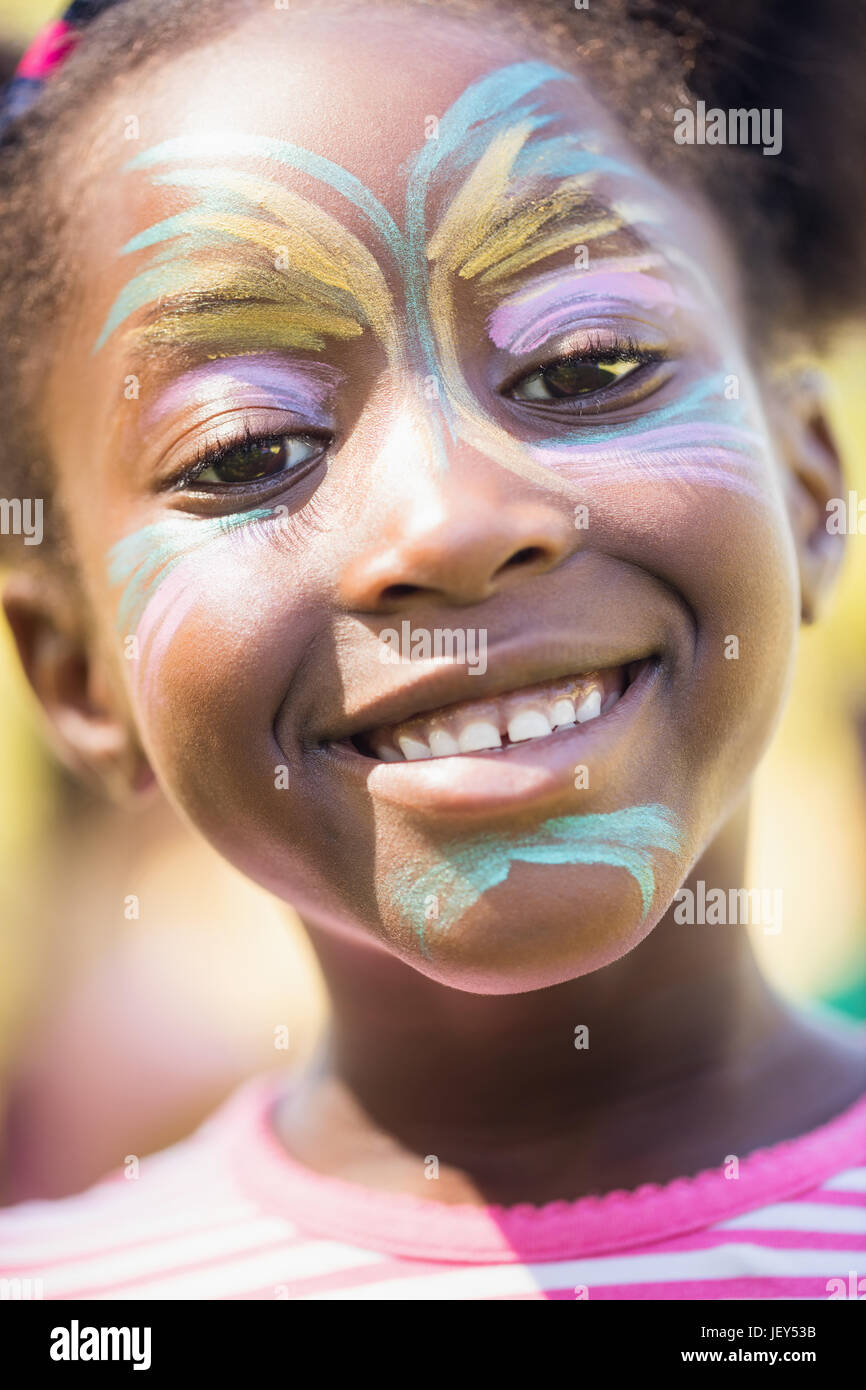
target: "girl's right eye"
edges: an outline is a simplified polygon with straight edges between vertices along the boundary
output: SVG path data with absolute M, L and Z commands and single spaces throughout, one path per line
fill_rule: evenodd
M 326 443 L 320 438 L 297 434 L 248 438 L 204 451 L 199 461 L 182 479 L 182 485 L 188 487 L 204 484 L 217 487 L 237 488 L 258 484 L 302 468 L 322 453 Z

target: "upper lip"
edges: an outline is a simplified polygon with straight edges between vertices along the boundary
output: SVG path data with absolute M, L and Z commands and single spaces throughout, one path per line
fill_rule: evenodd
M 574 642 L 574 636 L 559 641 L 548 637 L 543 645 L 514 641 L 487 646 L 487 670 L 482 674 L 471 674 L 467 666 L 418 662 L 418 674 L 396 688 L 359 705 L 356 709 L 338 719 L 317 738 L 320 744 L 339 742 L 365 735 L 387 726 L 400 724 L 446 706 L 472 700 L 487 699 L 518 691 L 525 687 L 640 661 L 658 654 L 658 643 L 634 644 L 620 646 Z

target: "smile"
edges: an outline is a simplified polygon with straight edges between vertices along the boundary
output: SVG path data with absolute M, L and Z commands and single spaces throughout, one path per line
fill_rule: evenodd
M 643 660 L 548 681 L 492 697 L 447 705 L 395 724 L 383 725 L 352 737 L 351 746 L 366 757 L 388 763 L 450 758 L 490 751 L 502 752 L 511 746 L 550 738 L 561 732 L 594 721 L 611 712 L 647 663 Z

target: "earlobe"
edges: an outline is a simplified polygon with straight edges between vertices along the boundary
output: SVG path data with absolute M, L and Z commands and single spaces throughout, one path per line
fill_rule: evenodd
M 828 417 L 826 388 L 822 375 L 811 367 L 786 374 L 774 386 L 775 435 L 785 470 L 785 481 L 789 514 L 799 563 L 802 622 L 813 623 L 820 614 L 831 591 L 844 554 L 844 530 L 832 524 L 834 502 L 845 494 L 841 461 Z
M 115 801 L 126 802 L 138 798 L 156 784 L 153 774 L 136 738 L 133 722 L 121 692 L 115 691 L 98 656 L 91 649 L 81 619 L 60 585 L 41 574 L 18 571 L 7 577 L 3 593 L 3 608 L 12 633 L 24 672 L 47 718 L 47 737 L 57 756 L 75 775 L 97 785 Z

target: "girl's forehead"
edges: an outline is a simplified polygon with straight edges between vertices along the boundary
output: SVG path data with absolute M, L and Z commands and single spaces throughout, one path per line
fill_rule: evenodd
M 505 273 L 541 272 L 551 256 L 630 254 L 645 249 L 660 253 L 674 273 L 684 268 L 718 298 L 703 269 L 711 263 L 714 236 L 706 218 L 648 172 L 582 76 L 513 41 L 431 15 L 350 11 L 334 29 L 333 16 L 319 10 L 292 20 L 282 10 L 143 74 L 117 93 L 102 120 L 117 138 L 100 142 L 110 164 L 96 200 L 87 200 L 83 257 L 89 285 L 87 324 L 78 324 L 92 350 L 118 347 L 138 315 L 155 304 L 183 309 L 199 297 L 265 297 L 266 286 L 249 282 L 250 257 L 284 272 L 300 265 L 329 291 L 341 288 L 363 307 L 351 322 L 368 322 L 395 287 L 416 276 L 419 260 L 451 265 L 455 283 L 490 284 Z
M 116 131 L 116 141 L 99 141 L 114 175 L 142 148 L 175 139 L 244 132 L 299 145 L 351 172 L 393 213 L 405 203 L 406 185 L 420 148 L 450 142 L 448 165 L 455 178 L 470 167 L 491 138 L 507 139 L 506 130 L 523 126 L 532 145 L 545 135 L 568 132 L 570 139 L 629 155 L 629 138 L 580 74 L 540 41 L 534 52 L 522 40 L 491 29 L 486 10 L 474 21 L 416 8 L 379 10 L 359 4 L 336 14 L 325 8 L 302 13 L 267 8 L 226 35 L 184 54 L 164 56 L 144 71 L 131 74 L 99 121 Z M 571 172 L 564 156 L 560 160 L 563 172 Z M 269 173 L 287 177 L 274 166 Z

